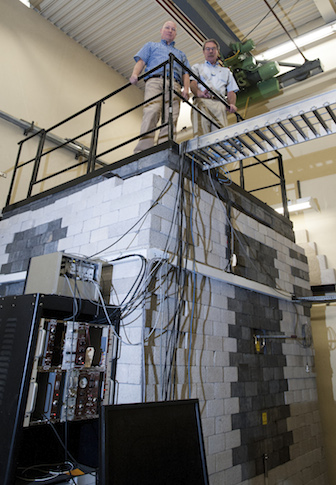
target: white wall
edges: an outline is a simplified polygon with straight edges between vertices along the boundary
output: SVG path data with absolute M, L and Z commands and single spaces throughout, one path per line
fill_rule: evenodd
M 310 209 L 297 214 L 293 214 L 291 218 L 293 222 L 295 231 L 303 230 L 307 230 L 309 235 L 309 242 L 315 242 L 317 246 L 317 251 L 319 255 L 326 255 L 329 268 L 336 268 L 336 253 L 335 249 L 336 231 L 336 199 L 335 195 L 336 179 L 336 173 L 310 180 L 307 180 L 301 183 L 301 187 L 302 197 L 312 196 L 316 200 L 319 210 Z M 336 158 L 332 163 L 335 167 Z
M 18 0 L 0 0 L 0 61 L 2 68 L 0 98 L 0 110 L 19 119 L 34 123 L 41 128 L 48 128 L 126 84 L 128 81 L 43 18 L 35 11 L 26 7 Z M 4 204 L 16 156 L 18 142 L 24 138 L 22 130 L 0 119 L 1 136 L 0 141 L 0 151 L 1 155 L 0 170 L 6 174 L 7 178 L 0 178 L 0 209 Z M 100 139 L 100 151 L 138 135 L 141 118 L 141 109 L 124 120 L 120 120 L 104 130 Z M 127 96 L 119 95 L 113 103 L 109 102 L 103 106 L 102 120 L 108 119 L 142 101 L 143 95 L 139 89 L 133 86 L 127 90 Z M 93 112 L 79 121 L 80 131 L 91 128 L 93 123 Z M 132 153 L 132 146 L 117 152 L 108 162 L 125 157 Z M 66 127 L 55 132 L 60 136 L 70 138 L 74 126 Z M 88 145 L 91 140 L 87 137 L 79 141 Z

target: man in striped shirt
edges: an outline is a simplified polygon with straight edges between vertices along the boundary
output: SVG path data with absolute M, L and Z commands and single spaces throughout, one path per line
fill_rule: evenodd
M 228 109 L 231 113 L 237 112 L 236 101 L 236 93 L 239 89 L 233 75 L 229 69 L 218 64 L 219 52 L 219 43 L 214 39 L 207 39 L 203 45 L 203 51 L 205 62 L 193 65 L 192 70 L 208 87 L 222 97 L 227 96 L 227 101 L 230 106 Z M 194 95 L 193 104 L 205 114 L 222 128 L 227 125 L 227 115 L 225 105 L 217 99 L 201 84 L 191 77 L 190 88 Z M 194 136 L 199 136 L 218 129 L 212 122 L 199 114 L 196 110 L 192 110 L 191 114 Z

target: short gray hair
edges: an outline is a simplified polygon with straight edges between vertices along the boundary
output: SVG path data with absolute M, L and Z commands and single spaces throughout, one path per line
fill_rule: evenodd
M 203 52 L 205 49 L 206 44 L 211 42 L 216 44 L 218 51 L 220 50 L 220 46 L 217 40 L 213 39 L 208 39 L 204 41 L 203 46 Z

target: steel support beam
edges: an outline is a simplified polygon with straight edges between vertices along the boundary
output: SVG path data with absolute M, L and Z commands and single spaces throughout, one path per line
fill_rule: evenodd
M 207 38 L 214 38 L 219 42 L 222 54 L 226 57 L 232 52 L 232 48 L 229 47 L 231 43 L 239 42 L 240 39 L 235 35 L 222 19 L 210 5 L 206 0 L 174 0 L 174 2 L 180 9 L 197 27 L 204 35 Z

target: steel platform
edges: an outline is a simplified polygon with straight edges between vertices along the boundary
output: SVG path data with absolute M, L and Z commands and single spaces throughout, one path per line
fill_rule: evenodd
M 235 124 L 208 134 L 196 137 L 186 142 L 183 148 L 184 152 L 195 157 L 203 166 L 204 170 L 225 165 L 234 162 L 268 153 L 336 133 L 336 89 L 296 103 Z

